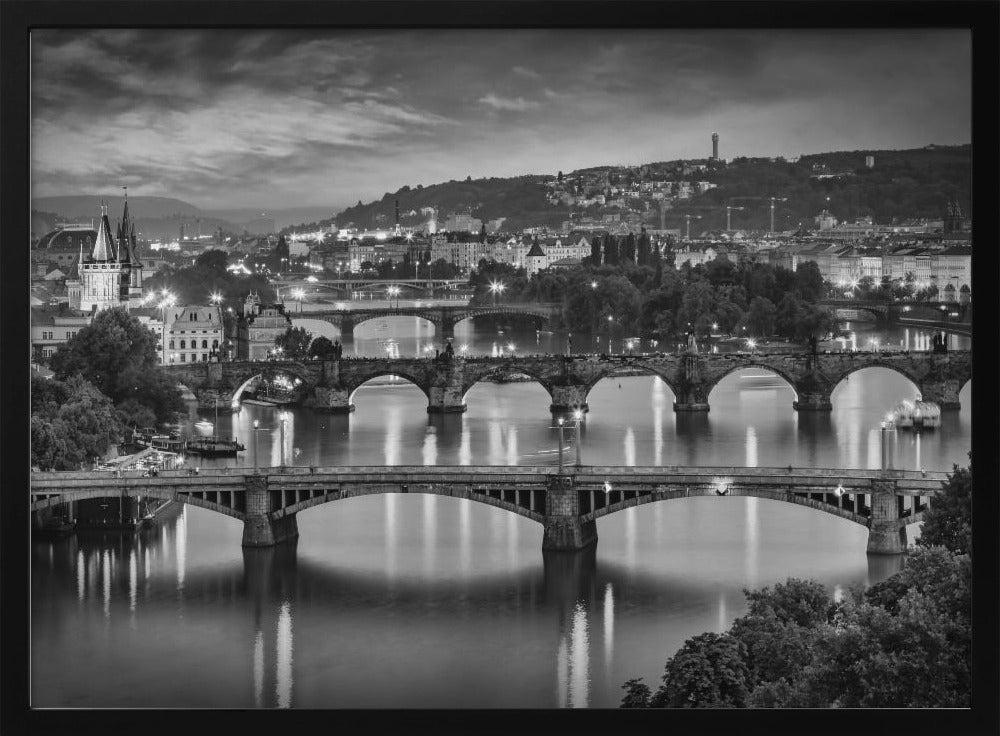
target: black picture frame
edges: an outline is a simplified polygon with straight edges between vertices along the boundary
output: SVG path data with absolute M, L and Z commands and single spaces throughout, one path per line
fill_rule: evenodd
M 996 2 L 783 2 L 778 0 L 701 2 L 510 1 L 350 2 L 271 1 L 89 2 L 4 0 L 0 7 L 2 47 L 2 158 L 0 195 L 3 329 L 2 406 L 4 419 L 0 543 L 2 547 L 0 631 L 0 715 L 3 733 L 139 732 L 154 733 L 245 731 L 265 733 L 304 728 L 356 731 L 487 733 L 536 732 L 690 732 L 726 729 L 738 733 L 886 733 L 912 730 L 961 734 L 997 733 L 1000 727 L 997 645 L 998 583 L 998 451 L 995 425 L 1000 407 L 996 387 L 997 298 L 998 188 L 998 35 L 1000 7 Z M 336 711 L 30 710 L 29 705 L 29 603 L 27 462 L 28 368 L 25 351 L 29 343 L 27 282 L 29 193 L 29 94 L 28 35 L 34 27 L 294 27 L 319 26 L 436 28 L 441 27 L 764 28 L 969 28 L 973 38 L 973 122 L 975 239 L 977 243 L 974 293 L 980 294 L 974 333 L 975 370 L 987 379 L 974 386 L 973 450 L 976 460 L 974 551 L 974 685 L 970 710 L 739 711 Z

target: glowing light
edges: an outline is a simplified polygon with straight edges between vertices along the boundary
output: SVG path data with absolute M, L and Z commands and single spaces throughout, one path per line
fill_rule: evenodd
M 464 344 L 460 346 L 460 352 L 464 354 L 468 352 L 469 348 L 468 344 Z
M 576 421 L 578 421 L 582 420 L 583 416 L 583 415 L 582 411 L 578 409 L 579 410 L 575 410 L 573 416 Z
M 509 351 L 514 352 L 515 348 L 515 345 L 512 343 L 508 343 L 507 348 Z
M 210 300 L 213 304 L 217 305 L 221 302 L 223 298 L 221 294 L 217 292 L 215 292 L 210 295 Z
M 596 281 L 592 281 L 591 284 L 590 284 L 593 289 L 596 289 L 598 285 Z
M 607 493 L 611 492 L 612 488 L 612 484 L 608 481 L 606 480 L 604 483 L 603 487 L 605 492 Z

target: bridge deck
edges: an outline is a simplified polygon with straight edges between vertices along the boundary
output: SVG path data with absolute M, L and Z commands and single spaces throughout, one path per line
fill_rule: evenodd
M 204 469 L 194 476 L 186 470 L 161 471 L 155 478 L 142 477 L 138 471 L 119 478 L 106 471 L 36 472 L 31 474 L 31 494 L 43 496 L 93 488 L 97 484 L 119 491 L 156 487 L 181 487 L 209 491 L 242 489 L 245 477 L 259 473 L 268 476 L 269 486 L 275 490 L 313 484 L 425 484 L 432 483 L 534 487 L 544 487 L 548 477 L 558 473 L 555 466 L 515 467 L 495 466 L 285 466 L 255 469 L 240 467 Z M 575 486 L 581 490 L 598 490 L 607 480 L 617 490 L 627 491 L 653 485 L 706 485 L 744 487 L 782 487 L 805 492 L 829 492 L 839 484 L 848 492 L 867 492 L 873 479 L 896 480 L 896 495 L 930 495 L 938 490 L 949 474 L 942 471 L 920 471 L 811 468 L 755 468 L 732 466 L 668 466 L 646 467 L 624 466 L 583 466 L 579 468 L 566 465 L 563 473 L 574 476 Z

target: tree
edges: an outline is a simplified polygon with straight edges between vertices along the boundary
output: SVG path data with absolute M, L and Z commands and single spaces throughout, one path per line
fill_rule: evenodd
M 333 356 L 334 350 L 334 343 L 324 336 L 319 336 L 314 339 L 309 346 L 308 353 L 309 357 L 322 359 Z
M 557 181 L 561 183 L 563 180 L 563 172 L 560 170 L 557 175 Z
M 80 464 L 106 454 L 110 445 L 118 439 L 122 429 L 120 418 L 110 399 L 99 391 L 94 385 L 77 375 L 63 382 L 56 379 L 43 379 L 33 374 L 31 380 L 32 406 L 31 433 L 31 465 L 44 470 L 69 470 L 78 468 Z
M 285 332 L 275 338 L 275 347 L 281 349 L 283 355 L 290 359 L 300 359 L 308 357 L 309 347 L 312 340 L 312 335 L 304 327 L 288 327 Z
M 667 661 L 662 685 L 651 701 L 651 707 L 688 708 L 713 708 L 746 707 L 748 703 L 747 672 L 745 661 L 745 647 L 735 638 L 727 634 L 704 633 L 688 640 L 676 654 Z
M 642 682 L 643 678 L 629 679 L 621 688 L 626 691 L 620 706 L 622 708 L 646 708 L 650 707 L 650 699 L 651 693 L 650 689 L 646 684 Z
M 749 334 L 755 336 L 762 337 L 774 334 L 774 324 L 776 309 L 773 303 L 765 297 L 757 296 L 751 300 L 748 311 L 745 317 L 745 325 Z
M 602 262 L 601 240 L 600 237 L 595 235 L 591 239 L 590 243 L 591 249 L 591 262 L 593 266 L 600 266 Z
M 228 257 L 225 251 L 215 249 L 211 249 L 200 254 L 195 261 L 195 266 L 200 269 L 217 273 L 221 275 L 225 273 L 228 265 Z
M 934 496 L 932 506 L 924 512 L 924 520 L 917 543 L 921 546 L 940 545 L 957 554 L 972 554 L 972 469 L 970 452 L 970 465 L 964 469 L 954 464 L 953 472 L 938 493 Z
M 85 327 L 56 351 L 51 362 L 52 369 L 60 381 L 79 374 L 117 405 L 130 399 L 150 409 L 160 423 L 171 421 L 184 407 L 179 390 L 159 366 L 156 355 L 157 336 L 144 326 L 123 307 L 98 311 L 89 326 Z

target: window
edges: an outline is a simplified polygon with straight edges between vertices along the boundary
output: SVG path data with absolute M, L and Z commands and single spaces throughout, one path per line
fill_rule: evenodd
M 180 346 L 179 344 L 180 349 L 185 349 L 186 347 L 186 340 L 182 340 L 184 339 L 180 340 Z
M 202 341 L 202 347 L 203 349 L 208 347 L 208 341 L 204 339 Z
M 219 341 L 218 339 L 214 339 L 212 343 L 212 348 L 215 349 L 219 347 Z
M 175 342 L 172 338 L 169 342 L 169 347 L 170 349 L 174 349 L 175 347 Z
M 186 354 L 183 354 L 183 352 L 180 356 L 180 361 L 182 362 L 186 362 Z
M 202 362 L 207 362 L 208 358 L 208 354 L 204 353 L 202 353 Z

